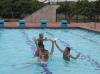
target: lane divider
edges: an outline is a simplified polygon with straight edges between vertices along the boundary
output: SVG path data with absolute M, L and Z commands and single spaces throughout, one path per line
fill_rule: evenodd
M 96 41 L 86 37 L 84 37 L 78 34 L 70 32 L 70 33 L 80 37 L 83 39 L 84 39 L 97 44 L 100 45 L 100 43 Z M 63 31 L 64 32 L 66 33 L 67 32 Z
M 81 55 L 80 54 L 80 59 L 83 60 L 85 59 L 87 61 L 94 67 L 96 67 L 95 70 L 100 70 L 100 63 L 93 59 L 88 55 L 84 55 L 84 54 L 78 51 L 72 47 L 71 47 L 76 53 L 80 53 Z M 58 39 L 60 42 L 66 46 L 70 46 L 68 43 L 59 39 Z M 55 35 L 49 32 L 45 32 L 49 35 L 53 36 Z
M 21 31 L 22 35 L 23 33 L 23 38 L 27 39 L 26 40 L 27 45 L 29 45 L 33 52 L 33 56 L 34 55 L 36 51 L 36 47 L 34 45 L 36 44 L 32 42 L 34 41 L 31 41 L 25 31 Z M 52 73 L 49 69 L 47 64 L 40 64 L 42 63 L 38 64 L 39 66 L 43 68 L 44 71 L 40 73 L 47 74 L 52 74 Z
M 52 74 L 52 72 L 48 69 L 48 65 L 46 64 L 40 64 L 38 65 L 42 67 L 44 71 L 40 73 L 48 74 Z
M 28 36 L 25 32 L 26 31 L 21 31 L 22 35 L 23 33 L 23 38 L 25 38 L 27 45 L 29 45 L 32 50 L 33 54 L 34 55 L 36 51 L 36 47 L 33 45 L 36 43 L 32 43 L 34 42 L 30 40 Z

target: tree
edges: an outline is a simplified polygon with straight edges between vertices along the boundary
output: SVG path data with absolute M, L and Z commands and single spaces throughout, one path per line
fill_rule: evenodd
M 85 21 L 85 17 L 86 17 L 93 21 L 93 19 L 91 18 L 95 17 L 95 15 L 93 11 L 95 6 L 94 3 L 95 2 L 90 2 L 87 0 L 80 0 L 76 3 L 76 7 L 75 12 L 77 15 L 77 19 L 78 17 L 78 15 L 83 15 L 84 17 L 84 23 Z
M 41 7 L 42 3 L 38 2 L 38 0 L 0 0 L 0 8 L 2 12 L 0 12 L 0 17 L 1 16 L 7 18 L 17 18 L 22 17 L 22 15 L 30 14 L 31 13 L 35 11 L 39 8 Z
M 99 21 L 98 18 L 99 20 L 100 12 L 100 0 L 98 0 L 93 3 L 95 3 L 95 7 L 94 12 L 97 17 L 97 20 L 95 21 Z
M 70 2 L 66 2 L 68 1 L 65 2 L 60 4 L 60 6 L 57 10 L 57 13 L 61 13 L 64 14 L 65 18 L 66 19 L 67 19 L 70 24 L 71 15 L 72 16 L 73 15 L 73 11 L 74 7 L 72 3 L 71 5 Z

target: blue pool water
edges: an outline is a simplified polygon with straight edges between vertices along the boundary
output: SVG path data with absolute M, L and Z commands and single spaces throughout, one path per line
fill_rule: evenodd
M 85 30 L 79 29 L 42 29 L 0 29 L 0 74 L 100 74 L 100 34 L 98 33 L 93 32 Z M 76 60 L 72 60 L 69 62 L 65 62 L 62 57 L 62 53 L 55 47 L 54 53 L 52 59 L 49 60 L 47 65 L 43 66 L 43 65 L 36 64 L 37 60 L 37 58 L 32 58 L 36 49 L 35 45 L 33 39 L 32 41 L 33 36 L 38 36 L 39 33 L 43 32 L 45 36 L 49 38 L 56 37 L 59 39 L 57 41 L 60 47 L 63 48 L 68 45 L 72 48 L 71 53 L 74 57 L 75 56 L 79 53 L 81 53 L 80 57 Z M 51 42 L 47 42 L 46 40 L 45 44 L 46 50 L 47 48 L 50 52 L 51 46 Z

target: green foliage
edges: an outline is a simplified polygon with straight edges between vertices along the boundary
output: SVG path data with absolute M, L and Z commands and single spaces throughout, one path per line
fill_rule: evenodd
M 68 1 L 64 3 L 60 4 L 60 6 L 57 11 L 59 13 L 64 13 L 65 14 L 65 13 L 69 15 L 71 15 L 71 17 L 75 15 L 80 15 L 84 16 L 88 18 L 95 17 L 96 15 L 100 15 L 100 0 L 94 1 L 89 2 L 88 0 L 79 0 L 76 2 L 68 2 Z M 67 15 L 65 15 L 65 16 L 66 16 Z
M 2 17 L 11 18 L 11 17 L 14 18 L 14 17 L 17 18 L 21 17 L 27 14 L 31 13 L 35 11 L 39 8 L 40 8 L 42 4 L 36 0 L 0 0 L 0 12 L 1 10 L 0 14 Z
M 100 15 L 100 0 L 97 0 L 95 3 L 94 1 L 95 7 L 94 11 L 96 15 Z

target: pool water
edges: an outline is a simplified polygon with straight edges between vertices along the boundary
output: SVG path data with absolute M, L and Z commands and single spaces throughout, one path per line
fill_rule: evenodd
M 80 29 L 43 29 L 0 29 L 0 74 L 100 74 L 100 33 L 98 33 L 86 30 Z M 79 58 L 76 60 L 71 59 L 71 61 L 69 62 L 64 61 L 62 57 L 62 53 L 55 47 L 53 57 L 49 59 L 48 63 L 46 66 L 42 66 L 38 64 L 36 64 L 37 60 L 37 58 L 34 58 L 34 53 L 36 50 L 36 48 L 33 39 L 32 41 L 33 36 L 38 36 L 39 33 L 44 33 L 45 36 L 49 38 L 56 37 L 58 38 L 57 42 L 62 49 L 63 49 L 67 46 L 70 46 L 71 48 L 71 53 L 74 57 L 75 56 L 79 53 L 81 54 Z M 50 52 L 51 46 L 51 42 L 49 41 L 44 42 L 46 49 L 48 49 Z

